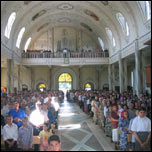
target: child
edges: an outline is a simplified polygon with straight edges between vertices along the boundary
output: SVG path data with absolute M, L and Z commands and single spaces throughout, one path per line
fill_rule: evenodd
M 49 146 L 48 151 L 62 151 L 60 150 L 61 144 L 59 137 L 56 135 L 51 135 L 53 136 L 49 137 L 48 142 L 48 148 Z
M 39 135 L 40 139 L 40 145 L 41 143 L 40 147 L 40 151 L 46 151 L 48 148 L 48 139 L 51 135 L 52 137 L 52 131 L 49 127 L 49 124 L 48 123 L 44 123 L 43 129 L 40 133 Z

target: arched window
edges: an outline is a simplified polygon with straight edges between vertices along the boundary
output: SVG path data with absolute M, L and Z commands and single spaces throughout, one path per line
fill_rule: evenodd
M 26 43 L 24 48 L 25 52 L 26 52 L 29 45 L 31 41 L 31 37 L 29 38 L 28 39 Z
M 5 30 L 5 34 L 4 34 L 9 40 L 10 37 L 10 33 L 14 22 L 16 17 L 16 13 L 14 11 L 10 16 L 7 23 Z
M 16 46 L 18 49 L 20 47 L 20 43 L 23 35 L 25 31 L 25 27 L 23 27 L 20 31 L 17 39 Z
M 122 28 L 122 29 L 126 36 L 129 36 L 129 27 L 127 22 L 125 18 L 121 13 L 117 13 L 116 16 Z
M 38 85 L 38 89 L 42 92 L 46 89 L 46 85 L 42 83 Z
M 108 28 L 106 28 L 106 32 L 109 38 L 109 39 L 111 42 L 114 48 L 116 46 L 115 37 L 114 39 L 112 31 Z
M 104 51 L 104 44 L 103 40 L 99 37 L 98 38 L 99 42 L 103 51 Z
M 87 91 L 92 89 L 92 87 L 90 83 L 86 83 L 85 86 L 85 90 L 87 90 Z
M 151 6 L 149 1 L 138 1 L 139 4 L 142 10 L 142 12 L 146 18 L 146 20 L 152 19 L 151 18 Z
M 64 73 L 60 75 L 58 81 L 61 82 L 72 82 L 72 78 L 70 74 L 66 73 Z

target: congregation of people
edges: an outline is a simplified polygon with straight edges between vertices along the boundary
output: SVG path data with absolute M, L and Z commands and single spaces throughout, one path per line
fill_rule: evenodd
M 111 142 L 113 142 L 115 146 L 115 149 L 125 150 L 142 151 L 147 151 L 151 150 L 151 97 L 146 94 L 141 94 L 139 98 L 135 93 L 125 92 L 121 94 L 114 91 L 98 90 L 92 91 L 88 91 L 72 90 L 67 93 L 67 100 L 73 102 L 77 103 L 83 111 L 91 118 L 93 123 L 100 126 L 103 130 L 106 136 L 111 138 Z M 61 91 L 56 91 L 52 90 L 50 91 L 24 91 L 17 94 L 10 94 L 1 96 L 1 136 L 4 141 L 6 150 L 14 150 L 18 149 L 25 150 L 31 150 L 34 146 L 34 150 L 47 151 L 49 146 L 48 143 L 48 139 L 54 135 L 56 130 L 58 127 L 58 112 L 60 108 L 60 103 L 62 103 L 64 99 L 64 93 Z M 33 136 L 39 136 L 40 140 L 40 144 L 33 144 Z M 60 141 L 59 143 L 57 139 L 58 145 L 60 145 Z M 131 140 L 128 140 L 130 136 Z
M 56 129 L 57 131 L 58 125 L 58 113 L 60 106 L 61 101 L 62 103 L 63 97 L 63 92 L 61 91 L 47 91 L 43 92 L 37 91 L 23 91 L 16 95 L 17 94 L 10 94 L 2 96 L 1 97 L 1 142 L 3 139 L 5 146 L 5 150 L 8 151 L 24 150 L 28 151 L 33 149 L 37 151 L 37 150 L 44 151 L 51 150 L 51 146 L 49 144 L 49 139 L 52 138 L 50 141 L 52 141 L 51 144 L 57 141 L 56 145 L 60 145 L 59 137 L 55 134 Z M 34 137 L 39 137 L 40 139 L 40 144 L 33 144 Z M 58 151 L 60 148 L 60 146 L 58 146 Z
M 94 91 L 71 91 L 67 93 L 67 96 L 69 100 L 73 102 L 77 102 L 80 107 L 83 111 L 83 112 L 87 113 L 95 124 L 100 126 L 103 130 L 106 136 L 111 138 L 111 142 L 114 143 L 115 147 L 116 150 L 131 151 L 150 151 L 151 149 L 151 98 L 150 96 L 146 94 L 141 94 L 139 98 L 137 95 L 130 92 L 124 92 L 121 94 L 114 91 L 105 91 L 98 90 Z

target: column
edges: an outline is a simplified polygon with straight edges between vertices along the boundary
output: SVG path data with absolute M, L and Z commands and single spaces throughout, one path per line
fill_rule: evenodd
M 123 73 L 124 71 L 123 75 L 124 89 L 124 91 L 127 91 L 128 82 L 128 78 L 127 67 L 127 59 L 124 59 L 123 62 L 123 69 L 124 69 Z
M 31 89 L 33 92 L 34 88 L 34 84 L 35 82 L 34 81 L 35 77 L 33 68 L 31 66 Z
M 121 56 L 121 52 L 119 52 L 119 79 L 120 89 L 120 93 L 124 92 L 123 91 L 123 85 L 124 87 L 123 82 L 123 68 Z
M 112 69 L 112 64 L 109 64 L 108 67 L 108 76 L 109 86 L 109 90 L 112 90 L 112 79 L 111 75 Z
M 146 77 L 145 64 L 145 56 L 144 52 L 141 51 L 141 66 L 142 66 L 141 70 L 141 74 L 142 80 L 141 78 L 142 86 L 141 88 L 143 89 L 141 89 L 143 93 L 144 92 L 146 91 Z
M 112 74 L 111 72 L 112 78 L 112 90 L 115 91 L 115 65 L 113 63 L 112 68 Z
M 138 40 L 136 40 L 135 43 L 135 72 L 136 84 L 135 82 L 136 88 L 136 93 L 138 97 L 139 97 L 139 96 L 141 92 L 141 80 L 140 82 L 141 78 L 140 73 L 141 69 L 140 71 L 141 68 L 140 63 L 140 56 L 139 51 Z
M 78 84 L 78 89 L 81 90 L 81 80 L 80 73 L 81 67 L 79 67 L 78 70 L 78 76 L 79 84 L 78 82 L 79 86 Z
M 52 28 L 52 52 L 54 52 L 54 28 Z
M 18 91 L 21 91 L 21 65 L 17 65 L 17 69 L 18 77 L 17 83 L 18 81 Z
M 50 82 L 49 80 L 50 84 L 49 82 L 50 86 L 50 91 L 52 87 L 52 79 L 51 81 L 52 77 L 52 68 L 50 68 L 49 71 L 50 75 L 49 76 Z
M 11 59 L 7 59 L 7 93 L 9 94 L 10 93 L 14 93 L 14 61 Z

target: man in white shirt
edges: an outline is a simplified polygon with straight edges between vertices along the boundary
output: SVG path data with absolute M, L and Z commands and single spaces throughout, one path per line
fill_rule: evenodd
M 17 145 L 18 133 L 18 128 L 16 124 L 12 123 L 13 121 L 13 119 L 11 115 L 8 115 L 6 121 L 7 119 L 7 123 L 3 128 L 3 138 L 5 142 L 5 145 L 6 151 L 12 151 L 17 149 Z
M 150 147 L 151 131 L 151 120 L 147 117 L 146 116 L 146 109 L 143 107 L 139 109 L 139 116 L 135 117 L 132 123 L 131 129 L 136 137 L 135 150 L 136 151 L 150 151 Z

